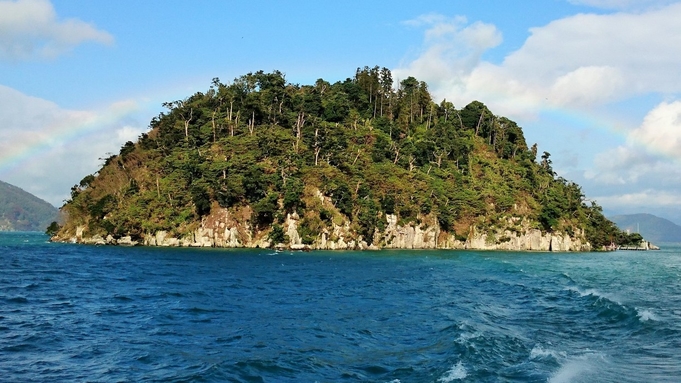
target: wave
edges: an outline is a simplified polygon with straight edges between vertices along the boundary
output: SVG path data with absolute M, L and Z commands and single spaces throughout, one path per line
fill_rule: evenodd
M 656 322 L 660 320 L 650 309 L 627 306 L 614 296 L 610 294 L 604 293 L 596 289 L 588 289 L 584 290 L 574 287 L 569 287 L 565 289 L 579 294 L 580 298 L 589 297 L 592 301 L 591 306 L 595 307 L 599 309 L 598 316 L 608 318 L 612 320 L 618 320 L 623 321 L 634 320 L 641 323 L 652 321 Z
M 603 359 L 601 355 L 593 353 L 570 358 L 565 361 L 556 372 L 552 374 L 547 383 L 569 383 L 581 381 L 595 381 L 588 376 L 593 376 Z
M 570 291 L 577 293 L 580 297 L 593 296 L 599 298 L 604 298 L 614 302 L 618 304 L 622 304 L 619 302 L 609 294 L 603 293 L 598 290 L 594 289 L 588 289 L 584 290 L 577 287 L 570 286 L 564 289 Z
M 465 345 L 469 340 L 478 338 L 482 335 L 481 334 L 480 332 L 470 333 L 462 332 L 456 340 L 456 342 L 460 344 Z
M 461 361 L 457 363 L 457 364 L 453 366 L 442 376 L 438 380 L 438 382 L 447 383 L 451 382 L 455 380 L 460 380 L 465 379 L 468 375 L 466 370 Z
M 29 300 L 27 298 L 20 296 L 16 296 L 18 297 L 6 298 L 5 297 L 5 301 L 9 303 L 15 303 L 24 304 L 29 303 Z
M 568 357 L 565 353 L 543 348 L 542 346 L 536 345 L 532 348 L 530 355 L 530 360 L 540 360 L 551 359 L 557 361 L 563 360 Z
M 31 283 L 22 287 L 25 289 L 30 290 L 35 289 L 39 287 L 39 284 L 35 283 Z

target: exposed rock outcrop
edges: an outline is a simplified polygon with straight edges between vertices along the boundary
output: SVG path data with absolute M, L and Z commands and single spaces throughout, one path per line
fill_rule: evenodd
M 563 233 L 547 233 L 531 228 L 529 224 L 517 217 L 509 219 L 509 228 L 481 231 L 472 225 L 465 241 L 458 239 L 453 235 L 441 230 L 434 216 L 419 216 L 419 224 L 413 223 L 400 224 L 396 215 L 389 214 L 385 216 L 386 223 L 384 231 L 376 231 L 370 245 L 352 230 L 349 222 L 345 219 L 341 225 L 333 223 L 330 228 L 324 229 L 312 244 L 304 244 L 298 230 L 301 219 L 296 213 L 288 214 L 282 226 L 290 242 L 281 244 L 272 244 L 268 238 L 269 231 L 254 231 L 249 222 L 250 211 L 231 212 L 226 209 L 216 209 L 216 211 L 203 219 L 200 227 L 192 231 L 190 235 L 178 238 L 165 231 L 160 231 L 148 234 L 139 243 L 128 236 L 116 239 L 110 236 L 103 238 L 99 235 L 83 237 L 84 227 L 78 227 L 75 237 L 69 240 L 73 242 L 100 245 L 109 244 L 131 246 L 139 244 L 150 246 L 175 247 L 266 248 L 274 246 L 291 248 L 295 250 L 314 249 L 332 250 L 369 249 L 461 249 L 523 251 L 591 251 L 591 245 L 584 240 L 584 233 L 579 231 L 573 236 Z

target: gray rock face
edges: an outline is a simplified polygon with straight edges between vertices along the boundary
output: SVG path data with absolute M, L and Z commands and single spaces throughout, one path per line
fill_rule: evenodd
M 591 246 L 584 238 L 584 232 L 579 229 L 573 237 L 565 233 L 543 233 L 518 217 L 508 218 L 508 228 L 489 230 L 482 232 L 472 225 L 465 241 L 457 240 L 454 235 L 441 230 L 435 216 L 418 216 L 419 224 L 414 223 L 400 224 L 396 215 L 385 215 L 386 226 L 382 232 L 375 231 L 371 245 L 354 231 L 346 218 L 340 224 L 332 223 L 331 227 L 323 230 L 311 245 L 303 244 L 298 229 L 301 218 L 295 213 L 288 214 L 282 226 L 289 239 L 289 243 L 273 244 L 268 240 L 269 230 L 261 231 L 253 230 L 249 222 L 250 208 L 246 207 L 239 211 L 231 212 L 226 209 L 218 209 L 203 219 L 200 226 L 188 235 L 178 238 L 165 231 L 150 233 L 144 237 L 142 244 L 149 246 L 176 247 L 267 248 L 272 246 L 289 248 L 298 250 L 311 249 L 334 250 L 366 249 L 375 250 L 382 248 L 393 249 L 466 249 L 489 250 L 524 251 L 591 251 Z M 139 244 L 128 236 L 116 240 L 109 236 L 105 239 L 100 236 L 83 238 L 84 228 L 78 227 L 72 242 L 95 244 L 111 244 L 133 246 Z M 322 203 L 330 203 L 324 196 L 318 193 Z
M 288 247 L 295 250 L 312 249 L 333 250 L 368 249 L 461 249 L 523 251 L 587 251 L 591 249 L 589 244 L 583 240 L 583 234 L 573 237 L 563 233 L 543 233 L 537 229 L 529 229 L 522 232 L 505 230 L 492 233 L 478 231 L 472 227 L 465 242 L 456 239 L 451 234 L 441 231 L 436 221 L 429 225 L 412 223 L 400 226 L 396 215 L 386 215 L 386 227 L 384 231 L 375 233 L 372 245 L 368 245 L 366 241 L 359 237 L 351 230 L 349 222 L 345 222 L 341 225 L 332 224 L 332 228 L 324 230 L 312 245 L 304 245 L 298 230 L 300 219 L 296 213 L 286 215 L 283 227 L 291 242 L 283 244 L 271 244 L 264 233 L 252 236 L 237 225 L 229 227 L 226 221 L 213 221 L 213 227 L 202 226 L 194 231 L 189 238 L 175 238 L 162 231 L 147 236 L 144 241 L 144 245 L 159 246 L 207 247 L 237 248 L 242 247 L 269 247 L 273 245 L 280 247 Z M 228 218 L 230 213 L 224 211 L 224 216 Z
M 396 215 L 386 215 L 387 226 L 384 232 L 380 234 L 380 238 L 381 242 L 385 243 L 385 248 L 398 249 L 435 249 L 439 247 L 437 242 L 440 232 L 439 226 L 425 226 L 421 225 L 413 226 L 412 225 L 402 226 L 398 226 L 398 219 Z

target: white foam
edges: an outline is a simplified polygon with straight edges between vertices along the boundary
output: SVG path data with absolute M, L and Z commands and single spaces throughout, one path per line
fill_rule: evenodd
M 457 339 L 456 342 L 460 344 L 464 344 L 468 342 L 468 340 L 476 338 L 477 338 L 482 334 L 475 332 L 477 333 L 461 333 Z
M 585 381 L 584 375 L 593 374 L 600 364 L 604 362 L 603 356 L 597 353 L 591 353 L 569 358 L 548 380 L 548 383 L 571 383 L 577 381 Z M 588 381 L 594 381 L 589 379 Z
M 648 321 L 650 320 L 655 321 L 659 321 L 659 318 L 653 313 L 649 310 L 636 308 L 637 314 L 637 315 L 641 321 Z
M 610 294 L 607 294 L 595 289 L 589 289 L 583 290 L 576 287 L 568 287 L 564 290 L 572 291 L 578 293 L 581 297 L 592 296 L 598 298 L 603 298 L 609 300 L 618 304 L 623 305 L 617 298 Z
M 455 380 L 461 380 L 467 378 L 467 372 L 465 368 L 462 363 L 463 362 L 458 362 L 456 365 L 452 366 L 452 368 L 446 372 L 443 376 L 438 379 L 438 382 L 447 383 L 451 382 Z
M 566 358 L 566 354 L 563 352 L 559 352 L 552 350 L 548 349 L 544 349 L 543 347 L 537 345 L 533 347 L 530 353 L 530 359 L 534 360 L 535 359 L 544 359 L 550 357 L 555 359 Z
M 569 383 L 574 381 L 576 377 L 583 374 L 591 369 L 591 365 L 587 361 L 583 360 L 572 360 L 559 367 L 561 368 L 552 375 L 548 382 L 551 383 Z
M 607 298 L 606 296 L 597 290 L 593 289 L 589 289 L 583 290 L 579 288 L 570 286 L 565 289 L 566 290 L 578 293 L 581 297 L 590 296 L 603 297 Z

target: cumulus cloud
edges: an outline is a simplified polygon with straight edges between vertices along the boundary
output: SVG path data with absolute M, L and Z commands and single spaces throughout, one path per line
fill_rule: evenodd
M 423 46 L 417 57 L 405 63 L 400 67 L 393 70 L 393 78 L 402 79 L 412 75 L 428 83 L 436 95 L 447 93 L 452 89 L 461 89 L 466 87 L 467 76 L 480 64 L 482 54 L 488 49 L 498 46 L 502 41 L 502 34 L 492 25 L 479 22 L 468 24 L 467 19 L 463 17 L 456 17 L 450 18 L 435 14 L 429 14 L 404 23 L 409 26 L 426 28 Z
M 630 145 L 643 145 L 658 153 L 668 156 L 678 156 L 681 152 L 681 101 L 677 101 L 670 103 L 664 102 L 660 104 L 647 114 L 641 126 L 629 134 Z
M 628 132 L 626 144 L 606 151 L 596 156 L 594 163 L 594 168 L 585 173 L 586 178 L 595 180 L 599 183 L 609 185 L 626 185 L 634 183 L 649 184 L 653 183 L 677 188 L 681 187 L 681 160 L 678 156 L 681 152 L 681 101 L 662 102 L 648 113 L 639 127 Z
M 621 71 L 617 68 L 609 66 L 584 66 L 561 76 L 556 78 L 549 92 L 551 99 L 554 104 L 566 105 L 599 103 L 605 100 L 617 99 L 622 93 L 626 91 L 627 84 Z
M 681 3 L 669 1 L 576 0 L 572 3 L 620 10 L 609 14 L 577 14 L 529 29 L 530 35 L 520 48 L 507 54 L 500 62 L 484 61 L 484 53 L 501 42 L 501 32 L 493 25 L 467 22 L 465 18 L 428 15 L 410 22 L 411 26 L 424 28 L 423 47 L 419 56 L 406 61 L 393 71 L 403 78 L 409 75 L 427 81 L 436 99 L 447 98 L 460 108 L 472 100 L 481 100 L 497 113 L 525 122 L 541 120 L 546 126 L 534 132 L 544 135 L 545 140 L 562 139 L 560 145 L 571 142 L 564 156 L 577 155 L 586 170 L 571 169 L 600 197 L 599 203 L 620 207 L 627 203 L 631 206 L 654 206 L 664 204 L 681 215 L 679 192 L 681 185 L 681 101 L 660 103 L 645 116 L 637 128 L 630 115 L 612 117 L 613 105 L 637 97 L 668 97 L 681 92 L 681 22 Z M 613 122 L 605 128 L 627 135 L 624 143 L 615 136 L 589 145 L 588 150 L 577 144 L 580 128 L 602 128 L 577 125 L 558 134 L 551 134 L 551 124 L 564 125 L 564 122 L 546 119 L 553 111 L 566 111 L 571 115 L 589 116 L 582 120 Z M 464 38 L 464 31 L 479 38 Z M 656 185 L 660 190 L 653 191 L 650 185 Z
M 580 14 L 553 21 L 547 25 L 530 29 L 530 36 L 521 48 L 511 53 L 499 64 L 481 61 L 482 53 L 501 43 L 501 33 L 492 25 L 480 23 L 466 24 L 464 17 L 448 18 L 431 15 L 418 19 L 409 24 L 426 28 L 423 49 L 420 56 L 401 65 L 394 70 L 401 78 L 410 75 L 428 82 L 436 96 L 465 103 L 475 99 L 486 100 L 494 109 L 512 116 L 535 114 L 544 107 L 594 108 L 650 92 L 672 93 L 681 91 L 681 73 L 678 68 L 681 49 L 681 2 L 669 6 L 640 13 Z
M 107 153 L 117 153 L 122 144 L 128 141 L 133 141 L 146 129 L 146 125 L 129 123 L 137 119 L 138 105 L 133 101 L 117 102 L 98 110 L 82 111 L 66 110 L 49 101 L 29 96 L 8 87 L 0 86 L 0 179 L 20 187 L 58 206 L 68 197 L 70 187 L 80 181 L 83 175 L 95 172 L 101 164 L 99 158 L 105 157 Z
M 90 41 L 103 44 L 112 44 L 114 39 L 108 32 L 97 29 L 94 25 L 75 19 L 59 20 L 51 3 L 47 0 L 18 0 L 16 1 L 0 1 L 0 59 L 16 61 L 37 58 L 52 58 L 69 51 L 79 44 Z

